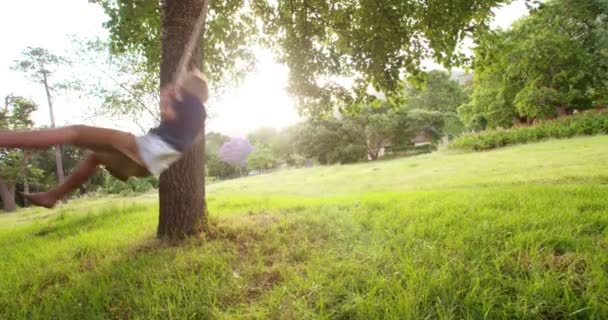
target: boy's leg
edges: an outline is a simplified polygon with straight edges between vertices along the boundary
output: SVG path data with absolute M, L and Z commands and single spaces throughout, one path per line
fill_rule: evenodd
M 76 189 L 90 178 L 95 172 L 101 163 L 99 158 L 93 153 L 92 153 L 79 163 L 70 176 L 60 185 L 45 192 L 32 194 L 24 194 L 25 197 L 32 203 L 36 205 L 48 208 L 53 208 L 57 201 L 64 198 L 67 194 Z
M 0 132 L 0 147 L 15 148 L 46 148 L 57 145 L 66 144 L 70 144 L 81 148 L 90 149 L 94 151 L 118 151 L 126 155 L 137 163 L 141 164 L 142 162 L 139 156 L 138 150 L 134 135 L 126 132 L 110 129 L 78 125 L 74 125 L 61 128 L 48 129 L 29 131 L 8 132 L 8 131 Z

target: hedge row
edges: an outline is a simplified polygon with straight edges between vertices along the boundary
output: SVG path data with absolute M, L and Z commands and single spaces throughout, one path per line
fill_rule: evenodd
M 497 129 L 485 131 L 477 133 L 470 133 L 460 136 L 451 143 L 450 147 L 455 149 L 479 151 L 503 147 L 508 145 L 521 144 L 552 138 L 562 139 L 576 136 L 587 135 L 608 134 L 608 111 L 601 111 L 599 112 L 588 112 L 581 114 L 541 122 L 532 126 L 518 127 L 507 129 Z

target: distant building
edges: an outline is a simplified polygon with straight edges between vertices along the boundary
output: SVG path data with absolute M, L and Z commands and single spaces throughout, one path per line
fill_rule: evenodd
M 455 69 L 450 72 L 450 79 L 457 82 L 461 85 L 463 85 L 472 80 L 473 76 L 473 72 L 468 72 L 461 70 Z
M 423 129 L 418 131 L 414 137 L 410 141 L 410 145 L 414 147 L 428 146 L 433 144 L 433 131 L 430 129 Z M 386 140 L 383 144 L 379 151 L 378 155 L 378 159 L 382 158 L 393 153 L 393 146 L 390 141 Z M 373 160 L 368 154 L 368 160 Z
M 433 137 L 431 133 L 427 130 L 423 129 L 425 130 L 420 130 L 411 141 L 412 144 L 416 147 L 418 147 L 432 144 Z

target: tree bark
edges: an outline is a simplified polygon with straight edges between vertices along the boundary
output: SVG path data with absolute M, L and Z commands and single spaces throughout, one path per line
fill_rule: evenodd
M 58 184 L 62 184 L 64 181 L 64 172 L 62 158 L 61 147 L 58 145 L 54 147 L 55 151 L 56 171 L 57 172 Z M 48 84 L 47 75 L 43 71 L 43 82 L 45 89 L 49 108 L 51 124 L 51 128 L 55 128 L 55 121 L 52 100 Z
M 555 112 L 556 110 L 557 117 L 564 117 L 569 115 L 569 111 L 567 107 L 561 106 L 563 107 L 555 107 Z
M 161 175 L 159 189 L 159 223 L 156 235 L 160 238 L 180 239 L 192 235 L 197 235 L 207 230 L 207 217 L 205 197 L 204 172 L 204 134 L 202 139 L 187 151 L 182 159 Z M 203 0 L 162 0 L 161 5 L 161 64 L 160 73 L 161 87 L 172 82 L 181 57 L 203 7 Z M 202 69 L 202 58 L 201 43 L 198 43 L 192 56 L 192 64 Z
M 7 184 L 4 180 L 0 180 L 0 196 L 2 200 L 3 204 L 3 210 L 7 212 L 12 212 L 16 210 L 15 193 L 15 183 Z
M 23 166 L 22 173 L 23 175 L 24 193 L 29 195 L 30 191 L 28 179 L 27 172 L 27 167 L 29 160 L 29 153 L 27 150 L 23 150 Z M 27 198 L 23 197 L 23 206 L 26 207 L 29 205 Z

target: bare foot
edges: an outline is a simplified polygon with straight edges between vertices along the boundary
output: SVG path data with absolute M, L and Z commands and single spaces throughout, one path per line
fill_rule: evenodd
M 54 197 L 45 192 L 41 192 L 43 193 L 23 194 L 23 196 L 34 205 L 44 207 L 50 209 L 54 207 L 57 201 L 58 200 Z

